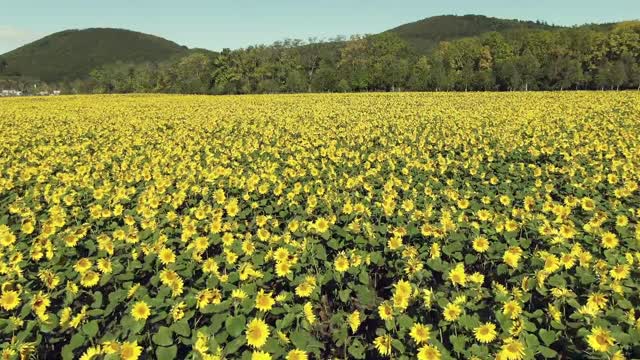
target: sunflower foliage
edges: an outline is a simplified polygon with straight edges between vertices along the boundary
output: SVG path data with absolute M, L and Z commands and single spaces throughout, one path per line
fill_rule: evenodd
M 636 93 L 559 93 L 377 94 L 295 95 L 220 97 L 178 96 L 79 96 L 0 99 L 0 349 L 3 359 L 52 356 L 64 359 L 376 359 L 524 359 L 557 358 L 620 359 L 640 357 L 640 191 L 640 95 Z

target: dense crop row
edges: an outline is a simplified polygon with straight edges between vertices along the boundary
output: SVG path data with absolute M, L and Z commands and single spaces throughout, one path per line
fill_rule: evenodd
M 245 359 L 412 358 L 424 359 L 640 358 L 640 95 L 636 93 L 565 93 L 457 94 L 381 94 L 218 97 L 174 96 L 111 96 L 9 99 L 0 101 L 0 349 L 3 358 L 38 356 L 69 359 L 160 358 Z

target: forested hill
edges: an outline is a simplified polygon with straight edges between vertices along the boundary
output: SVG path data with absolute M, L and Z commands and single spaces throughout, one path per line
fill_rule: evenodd
M 165 39 L 155 36 L 122 29 L 93 28 L 82 30 L 67 30 L 55 33 L 16 49 L 2 56 L 6 63 L 5 74 L 20 75 L 47 81 L 71 80 L 87 77 L 91 70 L 100 66 L 117 62 L 128 63 L 136 63 L 166 61 L 172 57 L 183 55 L 187 52 L 187 48 Z
M 449 41 L 467 37 L 479 36 L 486 33 L 495 31 L 503 34 L 520 30 L 531 30 L 536 29 L 547 30 L 560 27 L 553 26 L 540 22 L 501 19 L 479 15 L 467 15 L 461 16 L 447 15 L 431 17 L 414 22 L 405 24 L 387 31 L 398 35 L 419 53 L 427 53 L 443 41 Z
M 145 44 L 127 53 L 125 45 L 113 49 L 112 57 L 87 55 L 92 53 L 79 47 L 65 48 L 75 54 L 73 72 L 68 71 L 63 79 L 78 78 L 72 81 L 57 81 L 44 85 L 59 88 L 66 92 L 102 92 L 107 93 L 152 92 L 224 94 L 302 92 L 383 91 L 453 91 L 603 89 L 635 89 L 640 87 L 640 21 L 631 21 L 608 24 L 592 24 L 567 28 L 542 23 L 499 19 L 476 15 L 432 17 L 373 35 L 315 41 L 289 40 L 234 50 L 226 49 L 218 53 L 205 50 L 190 50 L 165 40 L 142 34 Z M 7 54 L 8 63 L 0 67 L 0 89 L 4 70 L 5 84 L 30 88 L 10 73 L 17 67 L 15 53 L 34 54 L 18 60 L 32 66 L 45 62 L 47 71 L 39 72 L 41 79 L 61 79 L 56 73 L 56 66 L 63 70 L 69 64 L 39 59 L 35 48 L 48 49 L 55 54 L 58 49 L 46 38 Z M 140 50 L 155 42 L 161 45 L 145 52 Z

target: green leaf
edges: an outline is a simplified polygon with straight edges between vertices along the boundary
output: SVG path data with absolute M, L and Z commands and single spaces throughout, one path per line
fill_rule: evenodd
M 553 344 L 557 339 L 557 333 L 554 331 L 552 331 L 544 329 L 539 329 L 539 334 L 540 338 L 546 346 L 549 346 Z
M 460 353 L 464 352 L 466 347 L 467 340 L 468 340 L 466 336 L 460 335 L 457 336 L 453 335 L 454 336 L 450 336 L 450 340 L 453 346 L 455 352 Z
M 466 314 L 465 314 L 460 317 L 459 322 L 460 326 L 461 325 L 466 329 L 470 331 L 474 329 L 479 326 L 480 326 L 480 322 L 476 317 Z
M 392 347 L 399 351 L 397 352 L 403 353 L 405 352 L 405 348 L 401 341 L 397 339 L 392 339 Z
M 633 306 L 631 302 L 625 299 L 620 299 L 618 302 L 618 306 L 621 308 L 626 310 L 629 309 L 633 308 Z
M 177 334 L 184 337 L 189 337 L 191 332 L 190 325 L 189 327 L 188 321 L 187 321 L 183 319 L 171 325 L 171 330 L 175 332 Z
M 152 340 L 155 344 L 163 346 L 169 346 L 173 344 L 173 338 L 171 329 L 168 328 L 164 326 L 161 326 L 156 333 L 152 336 Z
M 278 339 L 273 337 L 269 337 L 271 338 L 268 338 L 265 344 L 261 349 L 261 351 L 267 352 L 271 354 L 273 357 L 277 359 L 283 357 L 285 351 L 283 347 L 279 344 Z
M 327 242 L 327 245 L 331 248 L 335 250 L 339 250 L 341 248 L 341 244 L 340 243 L 337 239 L 333 238 Z
M 556 358 L 558 354 L 557 353 L 556 351 L 552 349 L 545 346 L 541 346 L 537 348 L 539 349 L 538 350 L 541 355 L 546 358 Z
M 379 252 L 374 252 L 370 253 L 370 258 L 371 262 L 377 265 L 381 265 L 384 263 L 384 259 L 381 253 Z
M 228 343 L 227 344 L 224 350 L 225 354 L 229 355 L 233 355 L 234 354 L 244 345 L 246 341 L 246 337 L 242 336 L 236 338 L 232 341 Z
M 318 244 L 315 246 L 315 250 L 316 258 L 320 260 L 327 260 L 327 256 L 325 248 L 320 244 Z
M 367 285 L 369 284 L 369 276 L 367 271 L 365 270 L 367 269 L 363 269 L 360 273 L 359 276 L 359 280 L 362 284 Z
M 407 330 L 410 329 L 413 324 L 413 319 L 407 315 L 406 314 L 402 314 L 398 319 L 398 323 L 400 326 L 402 328 Z
M 98 332 L 99 328 L 98 323 L 95 319 L 85 324 L 82 328 L 82 332 L 91 338 L 94 338 Z
M 91 305 L 92 308 L 96 309 L 101 307 L 102 305 L 103 300 L 103 296 L 101 292 L 97 291 L 94 294 L 93 292 L 94 301 Z
M 242 315 L 232 317 L 228 317 L 225 322 L 225 328 L 230 335 L 235 338 L 241 335 L 246 326 L 246 316 Z
M 72 336 L 72 337 L 68 345 L 72 351 L 83 345 L 86 341 L 85 337 L 81 334 L 77 333 Z
M 211 319 L 210 332 L 214 334 L 218 332 L 219 329 L 221 329 L 227 316 L 226 314 L 215 314 Z
M 375 294 L 368 286 L 362 285 L 357 285 L 356 287 L 355 285 L 355 290 L 357 297 L 361 304 L 362 304 L 366 306 L 371 307 L 375 305 Z
M 289 312 L 281 319 L 276 321 L 276 325 L 277 329 L 281 330 L 287 328 L 292 324 L 295 319 L 295 314 L 290 312 Z
M 75 333 L 72 337 L 69 343 L 63 347 L 61 355 L 64 360 L 71 360 L 75 358 L 73 351 L 81 346 L 85 343 L 86 339 L 81 333 Z
M 156 359 L 161 360 L 171 360 L 176 359 L 177 355 L 177 351 L 178 349 L 176 345 L 172 345 L 174 346 L 166 347 L 160 346 L 156 348 Z
M 351 291 L 350 289 L 345 289 L 340 291 L 339 290 L 338 296 L 339 294 L 339 299 L 343 302 L 348 302 Z
M 295 330 L 297 331 L 293 331 L 290 335 L 290 339 L 293 345 L 297 348 L 302 350 L 306 350 L 309 338 L 311 338 L 311 334 L 304 330 Z
M 356 359 L 364 359 L 365 357 L 365 349 L 361 342 L 357 339 L 353 340 L 348 348 L 348 351 L 351 356 Z

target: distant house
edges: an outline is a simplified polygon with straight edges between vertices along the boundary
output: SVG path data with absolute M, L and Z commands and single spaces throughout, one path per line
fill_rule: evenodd
M 6 97 L 11 96 L 22 96 L 22 91 L 11 89 L 7 89 L 9 90 L 3 90 L 0 92 L 0 96 Z
M 61 91 L 59 90 L 53 90 L 51 95 L 60 95 L 61 93 Z

